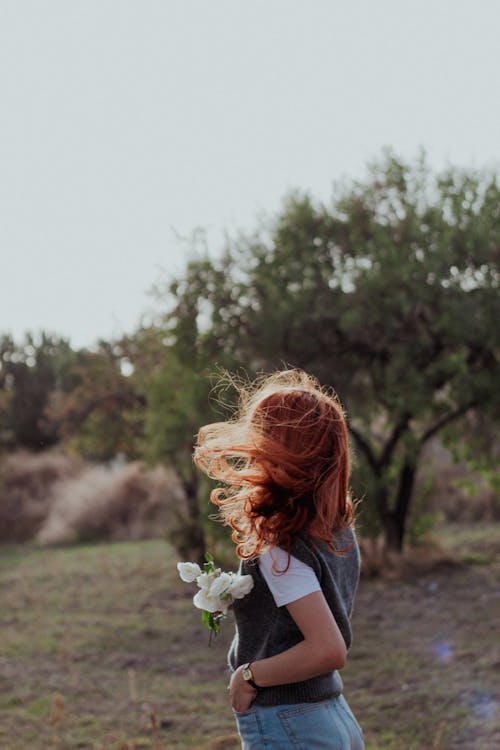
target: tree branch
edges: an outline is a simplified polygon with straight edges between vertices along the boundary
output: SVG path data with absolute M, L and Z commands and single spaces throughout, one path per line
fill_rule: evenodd
M 361 434 L 358 430 L 348 423 L 348 429 L 355 439 L 376 475 L 378 472 L 378 462 L 376 458 L 372 448 L 368 442 Z
M 401 417 L 399 421 L 395 426 L 389 439 L 385 445 L 384 449 L 379 459 L 380 466 L 383 467 L 389 462 L 393 451 L 402 433 L 404 433 L 408 426 L 411 415 L 409 412 L 405 412 Z
M 93 411 L 101 406 L 101 404 L 109 400 L 122 408 L 128 408 L 132 406 L 136 403 L 143 407 L 146 405 L 146 399 L 142 394 L 136 393 L 127 393 L 123 394 L 109 393 L 101 395 L 89 400 L 78 409 L 74 406 L 70 406 L 60 415 L 54 420 L 59 423 L 67 421 L 74 427 L 79 428 L 81 425 Z
M 471 400 L 440 418 L 437 422 L 426 430 L 420 438 L 420 444 L 423 444 L 432 437 L 446 425 L 464 414 L 470 409 L 477 404 L 477 400 Z

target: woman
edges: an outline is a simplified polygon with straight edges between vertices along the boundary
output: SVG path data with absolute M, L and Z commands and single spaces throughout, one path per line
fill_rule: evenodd
M 314 378 L 299 370 L 288 370 L 263 378 L 250 389 L 241 389 L 239 410 L 234 420 L 205 426 L 199 433 L 193 459 L 201 470 L 226 485 L 213 490 L 210 500 L 219 506 L 221 519 L 233 529 L 232 537 L 241 560 L 240 573 L 253 575 L 254 587 L 248 595 L 233 604 L 237 629 L 228 656 L 231 677 L 228 691 L 244 750 L 293 748 L 300 750 L 363 750 L 362 732 L 342 693 L 343 683 L 337 670 L 343 668 L 352 639 L 350 619 L 359 578 L 360 556 L 355 534 L 353 504 L 348 487 L 350 465 L 346 421 L 336 395 L 322 388 Z

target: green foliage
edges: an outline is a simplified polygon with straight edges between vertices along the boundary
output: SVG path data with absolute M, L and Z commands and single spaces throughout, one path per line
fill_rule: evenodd
M 0 339 L 0 448 L 9 449 L 20 446 L 37 451 L 58 441 L 59 435 L 54 425 L 48 423 L 44 418 L 44 412 L 51 392 L 60 381 L 68 358 L 71 354 L 71 348 L 66 340 L 43 332 L 37 339 L 30 333 L 26 334 L 23 343 L 16 344 L 11 336 L 3 335 Z
M 423 157 L 414 165 L 404 164 L 388 152 L 382 161 L 371 166 L 368 180 L 338 188 L 331 207 L 316 204 L 307 194 L 291 194 L 276 220 L 249 237 L 238 237 L 219 260 L 190 262 L 184 278 L 170 288 L 178 302 L 172 312 L 174 341 L 191 361 L 218 362 L 248 369 L 249 374 L 282 367 L 283 363 L 304 368 L 337 390 L 346 408 L 350 430 L 359 459 L 353 479 L 356 494 L 366 494 L 372 526 L 382 525 L 390 545 L 401 547 L 422 446 L 435 434 L 456 424 L 472 413 L 480 413 L 489 423 L 499 416 L 498 375 L 499 328 L 497 324 L 500 197 L 496 176 L 450 169 L 438 176 L 430 173 Z
M 205 626 L 216 636 L 220 633 L 220 624 L 221 616 L 212 614 L 206 610 L 202 610 L 202 621 Z
M 46 422 L 56 427 L 61 438 L 68 450 L 93 460 L 108 461 L 119 452 L 131 460 L 139 457 L 139 445 L 142 435 L 144 398 L 134 380 L 122 374 L 120 352 L 115 352 L 112 345 L 102 341 L 98 351 L 81 350 L 72 353 L 57 389 L 52 392 L 45 412 Z
M 481 411 L 477 410 L 467 415 L 459 425 L 451 425 L 442 432 L 441 438 L 443 443 L 451 452 L 455 461 L 463 463 L 467 466 L 471 474 L 480 474 L 483 479 L 490 486 L 500 503 L 500 472 L 498 468 L 500 461 L 500 446 L 497 435 L 497 421 L 489 418 L 488 411 Z M 477 493 L 477 482 L 464 478 L 459 481 L 466 490 L 473 496 Z
M 352 481 L 354 496 L 364 498 L 359 519 L 363 532 L 375 535 L 384 530 L 389 544 L 400 548 L 410 520 L 419 536 L 418 505 L 412 513 L 413 488 L 424 445 L 438 432 L 446 446 L 498 488 L 498 443 L 494 428 L 500 414 L 498 308 L 500 199 L 497 175 L 450 168 L 437 176 L 430 171 L 423 156 L 413 164 L 404 163 L 389 152 L 369 169 L 367 180 L 337 186 L 331 203 L 328 207 L 297 191 L 288 196 L 279 215 L 249 235 L 230 241 L 221 257 L 191 259 L 182 277 L 171 283 L 163 294 L 168 310 L 156 324 L 109 344 L 101 340 L 98 351 L 72 351 L 67 342 L 44 334 L 38 342 L 29 335 L 21 346 L 5 335 L 0 339 L 0 450 L 20 446 L 39 448 L 58 441 L 89 458 L 108 460 L 120 451 L 127 457 L 171 464 L 182 478 L 187 500 L 170 532 L 185 556 L 191 548 L 201 561 L 208 516 L 210 484 L 195 469 L 191 459 L 194 440 L 200 425 L 226 417 L 214 411 L 211 375 L 220 367 L 253 375 L 288 365 L 306 369 L 338 392 L 347 413 L 354 457 Z M 221 532 L 218 526 L 211 531 L 214 538 Z
M 144 386 L 146 405 L 142 451 L 144 456 L 149 463 L 162 462 L 174 467 L 182 482 L 186 495 L 186 506 L 176 510 L 176 521 L 169 526 L 168 537 L 182 555 L 189 559 L 192 555 L 200 562 L 205 550 L 205 527 L 209 518 L 203 507 L 207 506 L 208 485 L 195 468 L 192 459 L 193 446 L 198 429 L 204 422 L 213 421 L 209 408 L 209 380 L 205 373 L 200 373 L 183 362 L 173 346 L 166 350 L 165 358 L 157 371 Z
M 414 513 L 408 525 L 408 539 L 411 545 L 415 546 L 420 543 L 431 530 L 436 526 L 438 519 L 438 514 L 434 513 L 421 513 L 417 515 Z
M 203 416 L 207 414 L 210 383 L 207 377 L 198 373 L 194 369 L 183 364 L 173 350 L 167 350 L 163 363 L 156 373 L 145 386 L 145 392 L 147 404 L 144 431 L 144 441 L 142 447 L 144 455 L 151 460 L 167 460 L 173 463 L 183 477 L 190 478 L 192 473 L 192 462 L 191 457 L 194 441 Z
M 67 341 L 44 333 L 36 340 L 31 334 L 27 334 L 23 343 L 17 345 L 10 336 L 4 335 L 0 340 L 0 448 L 12 450 L 20 446 L 39 450 L 61 441 L 69 451 L 91 459 L 106 461 L 121 453 L 129 459 L 139 458 L 138 444 L 142 434 L 143 410 L 145 402 L 141 389 L 143 372 L 152 373 L 154 357 L 158 358 L 158 336 L 152 328 L 145 333 L 139 330 L 133 343 L 126 338 L 114 343 L 101 342 L 97 351 L 82 350 L 73 351 Z M 132 373 L 126 377 L 121 370 L 124 363 L 132 366 Z

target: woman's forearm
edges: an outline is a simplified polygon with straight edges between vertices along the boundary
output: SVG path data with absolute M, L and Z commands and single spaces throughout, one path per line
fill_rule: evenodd
M 304 640 L 283 652 L 274 656 L 252 662 L 251 667 L 256 684 L 262 687 L 266 687 L 303 681 L 335 669 L 341 669 L 345 663 L 345 653 L 340 648 L 338 653 L 332 649 L 325 649 L 320 645 L 308 640 Z

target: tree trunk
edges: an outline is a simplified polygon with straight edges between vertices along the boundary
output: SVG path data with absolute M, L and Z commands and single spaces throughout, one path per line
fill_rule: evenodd
M 169 540 L 180 556 L 180 560 L 196 562 L 202 566 L 205 561 L 205 531 L 199 501 L 199 482 L 194 470 L 190 477 L 185 476 L 181 478 L 186 500 L 185 508 L 175 511 L 176 523 L 169 531 L 167 535 Z
M 186 530 L 186 543 L 189 548 L 191 556 L 190 561 L 197 562 L 202 566 L 205 561 L 205 554 L 206 550 L 205 543 L 205 534 L 200 509 L 198 490 L 198 479 L 194 474 L 192 479 L 185 484 L 186 498 L 189 517 L 188 524 Z
M 406 459 L 401 470 L 396 500 L 394 510 L 386 514 L 383 518 L 386 547 L 390 550 L 402 552 L 407 519 L 410 502 L 413 490 L 417 465 L 415 456 Z
M 391 551 L 401 552 L 403 547 L 404 529 L 394 513 L 388 513 L 383 519 L 385 544 L 386 548 Z

